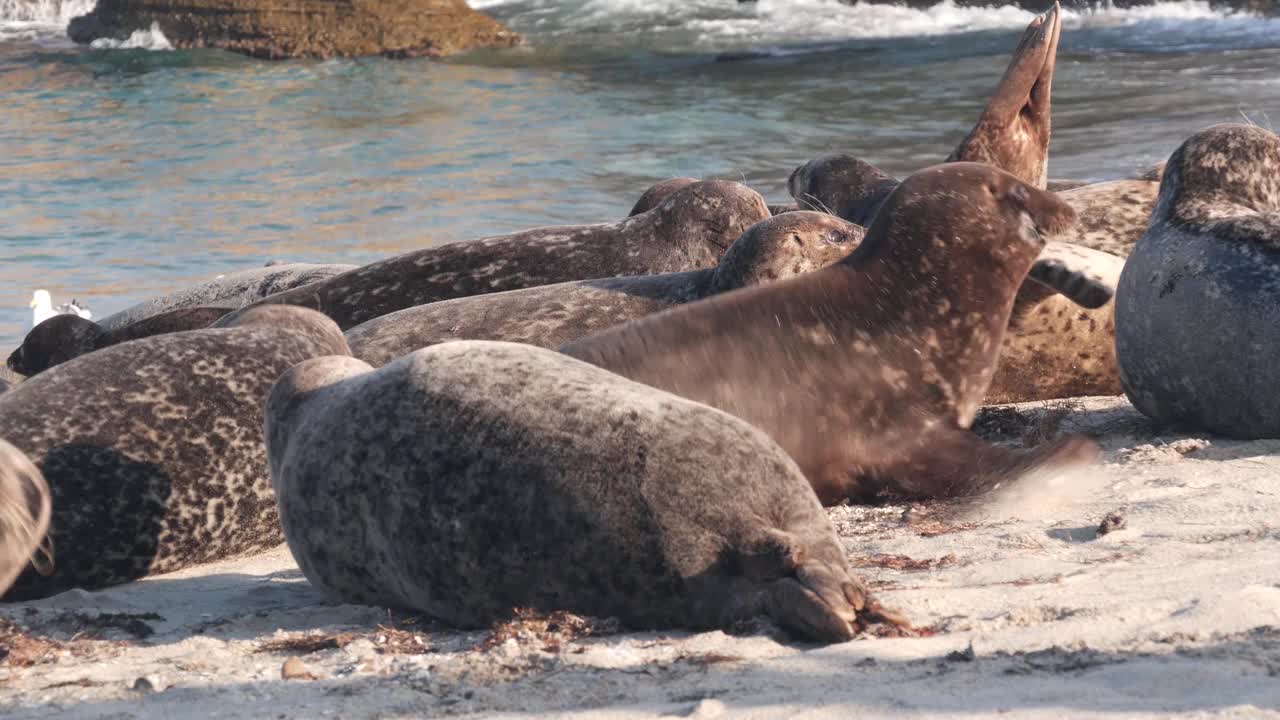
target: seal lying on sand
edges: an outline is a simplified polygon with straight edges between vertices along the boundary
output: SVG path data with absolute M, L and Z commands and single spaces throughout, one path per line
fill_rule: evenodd
M 26 456 L 10 444 L 0 438 L 0 597 L 6 591 L 36 553 L 48 530 L 51 509 L 50 492 L 42 475 Z
M 331 319 L 302 308 L 270 307 L 244 314 L 234 327 L 180 332 L 123 343 L 77 358 L 31 378 L 0 397 L 0 436 L 14 444 L 41 469 L 52 493 L 51 535 L 56 556 L 52 575 L 23 572 L 5 598 L 10 599 L 41 597 L 75 587 L 97 588 L 270 547 L 282 541 L 262 437 L 262 412 L 271 384 L 292 365 L 314 357 L 348 353 L 345 341 Z
M 632 217 L 649 211 L 659 206 L 669 197 L 676 192 L 699 181 L 695 178 L 683 177 L 677 177 L 655 183 L 643 193 L 629 212 L 627 217 Z
M 861 240 L 866 230 L 833 216 L 814 212 L 798 212 L 764 220 L 752 226 L 726 251 L 717 267 L 676 273 L 579 281 L 463 298 L 417 306 L 379 317 L 348 330 L 346 336 L 353 355 L 377 367 L 416 349 L 455 339 L 507 340 L 552 348 L 597 331 L 677 305 L 737 288 L 774 281 L 827 266 L 851 252 Z
M 376 371 L 352 358 L 319 358 L 294 367 L 273 387 L 267 406 L 265 436 L 286 539 L 301 569 L 313 585 L 339 600 L 419 610 L 461 627 L 484 627 L 520 608 L 617 617 L 632 628 L 723 628 L 763 613 L 803 637 L 824 641 L 848 640 L 874 604 L 846 563 L 844 551 L 819 503 L 793 461 L 762 432 L 727 414 L 630 381 L 545 349 L 509 343 L 461 341 L 419 350 Z
M 624 275 L 645 275 L 713 267 L 727 247 L 751 225 L 770 216 L 762 197 L 744 185 L 722 181 L 700 181 L 675 192 L 657 208 L 613 224 L 541 228 L 510 235 L 450 244 L 408 253 L 365 266 L 314 285 L 272 296 L 258 303 L 300 305 L 323 311 L 345 329 L 397 310 L 443 300 L 568 281 Z
M 73 315 L 59 315 L 39 324 L 30 331 L 19 348 L 7 358 L 7 366 L 12 370 L 27 376 L 32 376 L 86 353 L 123 342 L 157 335 L 209 327 L 218 319 L 234 309 L 230 307 L 182 307 L 156 314 L 112 330 L 105 330 L 95 322 Z
M 967 430 L 992 378 L 1017 290 L 1044 244 L 1043 234 L 1059 233 L 1073 221 L 1072 209 L 1056 197 L 986 165 L 955 163 L 930 167 L 909 176 L 886 201 L 859 248 L 835 266 L 766 286 L 749 288 L 685 305 L 570 343 L 562 351 L 622 375 L 728 411 L 767 431 L 800 465 L 823 502 L 893 496 L 924 498 L 978 493 L 1039 465 L 1093 459 L 1097 446 L 1084 438 L 1070 437 L 1025 454 L 988 445 Z
M 276 264 L 229 273 L 217 278 L 156 298 L 138 304 L 98 321 L 103 330 L 117 330 L 146 318 L 175 309 L 199 306 L 223 306 L 238 308 L 270 295 L 324 280 L 356 268 L 354 265 L 334 264 L 322 265 L 299 263 Z
M 1150 225 L 1130 255 L 1122 273 L 1116 295 L 1116 350 L 1124 392 L 1139 411 L 1160 422 L 1187 424 L 1240 439 L 1280 438 L 1280 366 L 1275 359 L 1280 337 L 1275 308 L 1280 305 L 1280 135 L 1252 125 L 1226 123 L 1202 130 L 1185 141 L 1169 158 Z

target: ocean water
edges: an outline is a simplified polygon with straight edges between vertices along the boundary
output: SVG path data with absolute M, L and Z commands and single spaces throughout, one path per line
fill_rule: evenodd
M 472 2 L 529 37 L 526 48 L 475 53 L 443 62 L 372 59 L 270 63 L 212 51 L 173 51 L 159 31 L 143 28 L 126 42 L 79 48 L 65 39 L 66 22 L 91 8 L 92 0 L 0 0 L 0 350 L 15 346 L 29 328 L 31 291 L 44 286 L 59 303 L 74 296 L 100 317 L 147 297 L 272 258 L 316 262 L 365 262 L 405 250 L 550 224 L 602 222 L 620 218 L 649 183 L 678 174 L 744 180 L 772 200 L 783 200 L 790 169 L 820 152 L 855 152 L 900 175 L 943 159 L 974 123 L 1031 14 L 1013 7 L 964 9 L 945 2 L 927 10 L 809 0 L 533 0 Z M 1050 174 L 1056 178 L 1103 179 L 1127 175 L 1166 157 L 1185 136 L 1210 123 L 1247 118 L 1267 127 L 1280 112 L 1280 21 L 1211 10 L 1206 3 L 1179 0 L 1137 9 L 1066 12 L 1055 79 Z

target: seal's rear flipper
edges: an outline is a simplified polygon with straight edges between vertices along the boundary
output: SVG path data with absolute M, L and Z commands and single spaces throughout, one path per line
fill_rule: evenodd
M 1050 130 L 1051 87 L 1061 26 L 1060 7 L 1056 1 L 1051 9 L 1031 22 L 1014 51 L 1011 62 L 974 128 L 947 159 L 948 162 L 969 161 L 989 163 L 1041 188 L 1047 185 L 1047 161 Z
M 993 445 L 968 430 L 952 426 L 938 426 L 916 437 L 917 446 L 913 448 L 905 465 L 896 471 L 890 487 L 885 488 L 886 494 L 916 499 L 967 497 L 989 492 L 1038 468 L 1093 463 L 1101 453 L 1095 442 L 1081 435 L 1067 435 L 1029 450 L 1019 451 Z
M 1101 307 L 1112 299 L 1124 264 L 1124 258 L 1076 244 L 1057 242 L 1048 242 L 1029 271 L 1028 278 L 1035 283 L 1025 283 L 1015 303 L 1015 312 L 1028 301 L 1040 302 L 1043 298 L 1034 299 L 1042 291 L 1027 287 L 1036 283 L 1055 292 L 1059 292 L 1077 304 L 1090 309 Z

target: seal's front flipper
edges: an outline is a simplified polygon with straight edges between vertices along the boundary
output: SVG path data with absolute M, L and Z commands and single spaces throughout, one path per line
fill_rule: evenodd
M 1090 309 L 1101 307 L 1112 299 L 1124 264 L 1124 259 L 1109 253 L 1070 243 L 1052 241 L 1047 243 L 1029 272 L 1029 279 L 1065 296 L 1080 306 Z M 1019 307 L 1024 303 L 1022 289 L 1015 305 L 1015 317 Z M 1034 298 L 1036 294 L 1032 289 L 1027 296 L 1027 300 Z M 1025 282 L 1023 288 L 1028 289 Z
M 1019 451 L 990 444 L 967 429 L 950 426 L 938 426 L 916 437 L 910 456 L 903 465 L 893 469 L 893 476 L 884 494 L 918 499 L 974 496 L 993 490 L 1036 469 L 1088 464 L 1097 460 L 1100 452 L 1095 442 L 1081 435 L 1066 435 L 1030 450 Z
M 51 573 L 52 552 L 45 538 L 49 528 L 51 513 L 51 494 L 42 474 L 21 451 L 0 439 L 0 597 L 4 594 L 29 563 L 40 573 L 46 575 Z

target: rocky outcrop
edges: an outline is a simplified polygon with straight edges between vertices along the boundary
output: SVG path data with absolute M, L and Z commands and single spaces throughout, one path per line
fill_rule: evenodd
M 476 48 L 509 47 L 520 42 L 520 36 L 489 17 L 470 9 L 463 0 L 100 0 L 92 13 L 72 19 L 67 31 L 70 39 L 84 44 L 100 38 L 127 39 L 134 30 L 150 28 L 154 22 L 175 48 L 218 48 L 269 59 L 380 55 L 397 57 L 442 56 Z

